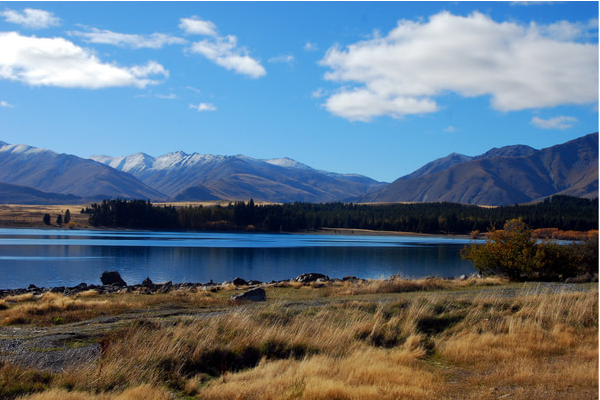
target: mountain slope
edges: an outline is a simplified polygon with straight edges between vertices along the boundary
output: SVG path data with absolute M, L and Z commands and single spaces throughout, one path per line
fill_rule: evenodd
M 82 198 L 78 196 L 44 192 L 28 187 L 4 183 L 0 182 L 0 204 L 73 204 L 82 202 Z
M 92 159 L 131 174 L 150 186 L 158 188 L 173 199 L 191 201 L 223 199 L 230 200 L 245 200 L 252 198 L 258 201 L 287 202 L 300 201 L 315 202 L 341 201 L 353 198 L 384 185 L 365 176 L 350 174 L 339 174 L 317 170 L 289 158 L 262 160 L 240 155 L 228 156 L 176 152 L 163 155 L 155 158 L 141 153 L 119 158 L 104 156 L 93 156 Z
M 483 205 L 505 205 L 536 200 L 555 194 L 567 194 L 590 198 L 598 196 L 598 134 L 594 133 L 566 143 L 539 150 L 532 149 L 527 146 L 511 146 L 499 149 L 493 149 L 482 155 L 470 159 L 453 155 L 435 161 L 412 173 L 395 181 L 383 189 L 363 196 L 359 201 L 370 202 L 400 202 L 444 201 Z
M 166 198 L 162 193 L 147 186 L 131 175 L 119 171 L 97 162 L 71 155 L 59 154 L 49 150 L 23 145 L 2 145 L 0 149 L 0 182 L 29 187 L 46 192 L 79 196 L 86 199 L 120 198 L 136 198 L 158 200 Z

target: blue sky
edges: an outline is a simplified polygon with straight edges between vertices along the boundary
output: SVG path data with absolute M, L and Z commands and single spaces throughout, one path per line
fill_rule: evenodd
M 455 152 L 474 156 L 494 147 L 517 144 L 543 148 L 598 131 L 598 2 L 209 2 L 0 2 L 0 141 L 22 143 L 86 157 L 103 154 L 119 157 L 141 151 L 154 156 L 177 151 L 230 155 L 241 154 L 256 158 L 289 157 L 316 168 L 343 173 L 360 173 L 389 183 L 434 159 Z

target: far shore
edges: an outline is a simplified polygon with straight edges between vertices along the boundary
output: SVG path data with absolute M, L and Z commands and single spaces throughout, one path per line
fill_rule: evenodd
M 114 231 L 146 231 L 142 229 L 136 229 L 105 227 L 93 227 L 88 224 L 88 214 L 81 214 L 80 210 L 90 205 L 88 204 L 52 205 L 34 205 L 0 204 L 0 228 L 52 229 L 75 230 Z M 413 232 L 389 231 L 383 231 L 362 229 L 332 228 L 323 227 L 317 229 L 286 232 L 232 231 L 227 231 L 227 233 L 255 232 L 260 233 L 307 234 L 340 235 L 379 236 L 433 237 L 446 237 L 469 238 L 469 235 L 446 233 L 437 233 L 429 234 Z M 68 208 L 71 214 L 71 226 L 64 225 L 60 226 L 56 224 L 56 219 L 59 214 L 63 215 Z M 207 206 L 224 203 L 222 202 L 189 202 L 185 203 L 163 203 L 176 206 L 199 205 Z M 43 217 L 47 212 L 51 217 L 51 224 L 46 226 L 43 222 Z M 210 232 L 226 232 L 224 231 L 206 231 Z
M 392 236 L 415 237 L 452 237 L 464 239 L 468 239 L 470 235 L 447 233 L 426 233 L 393 231 L 381 231 L 362 229 L 338 228 L 319 228 L 319 229 L 295 231 L 195 231 L 173 230 L 171 231 L 179 232 L 234 233 L 291 234 L 337 235 L 374 236 Z M 0 223 L 0 228 L 19 229 L 63 230 L 68 231 L 73 230 L 77 231 L 84 230 L 114 232 L 125 232 L 146 231 L 150 232 L 158 230 L 139 229 L 112 227 L 95 227 L 87 225 L 79 225 L 72 227 L 53 225 L 31 224 L 8 224 Z M 163 230 L 167 232 L 172 230 Z
M 320 229 L 303 232 L 291 232 L 294 233 L 321 234 L 355 235 L 374 236 L 396 236 L 419 237 L 438 237 L 442 236 L 447 237 L 453 237 L 467 239 L 471 236 L 470 235 L 447 233 L 422 233 L 414 232 L 392 231 L 381 231 L 362 229 L 338 228 L 318 228 Z

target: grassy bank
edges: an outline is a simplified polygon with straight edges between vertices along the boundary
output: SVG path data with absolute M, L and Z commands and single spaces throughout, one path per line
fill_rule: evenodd
M 34 399 L 160 399 L 183 398 L 220 399 L 452 399 L 585 399 L 598 397 L 598 284 L 570 285 L 509 284 L 497 279 L 454 281 L 433 279 L 416 281 L 375 281 L 304 285 L 293 282 L 266 287 L 267 303 L 234 305 L 227 301 L 236 289 L 232 286 L 216 291 L 175 292 L 151 295 L 128 293 L 101 296 L 89 291 L 72 299 L 57 295 L 5 298 L 0 303 L 0 318 L 6 329 L 53 329 L 58 316 L 63 330 L 78 321 L 88 321 L 92 327 L 99 316 L 112 314 L 116 320 L 127 313 L 130 317 L 96 338 L 100 357 L 92 363 L 64 368 L 62 372 L 51 373 L 4 363 L 0 375 L 0 397 Z M 169 309 L 169 317 L 155 315 L 155 311 Z M 131 312 L 140 312 L 132 319 Z

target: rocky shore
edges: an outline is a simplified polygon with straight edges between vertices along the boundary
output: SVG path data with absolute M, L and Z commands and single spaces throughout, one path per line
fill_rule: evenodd
M 268 284 L 274 284 L 292 281 L 303 283 L 309 283 L 316 282 L 317 284 L 334 281 L 358 281 L 362 280 L 353 276 L 348 276 L 341 279 L 337 278 L 330 278 L 325 275 L 317 273 L 310 273 L 302 274 L 295 278 L 287 280 L 265 282 L 254 280 L 247 280 L 237 277 L 230 281 L 218 282 L 210 281 L 206 283 L 174 283 L 171 281 L 155 283 L 148 277 L 139 284 L 129 285 L 123 280 L 117 271 L 105 271 L 100 278 L 103 285 L 81 283 L 75 286 L 68 287 L 64 286 L 48 287 L 41 287 L 31 284 L 27 288 L 5 289 L 0 289 L 0 298 L 7 296 L 18 295 L 30 293 L 38 295 L 48 292 L 60 293 L 66 296 L 74 295 L 89 290 L 94 290 L 102 294 L 107 293 L 138 292 L 151 294 L 154 293 L 166 293 L 173 290 L 193 290 L 202 289 L 216 291 L 223 287 L 231 285 L 240 287 L 247 286 L 260 286 Z
M 233 286 L 241 288 L 250 289 L 268 285 L 274 285 L 292 282 L 309 284 L 317 288 L 328 283 L 343 282 L 361 283 L 367 280 L 353 276 L 346 276 L 342 278 L 332 278 L 319 273 L 305 273 L 291 279 L 277 280 L 266 282 L 255 280 L 247 280 L 237 277 L 230 281 L 218 282 L 211 281 L 204 283 L 175 283 L 171 281 L 155 283 L 148 277 L 139 284 L 129 285 L 123 280 L 117 271 L 105 271 L 101 277 L 102 285 L 81 283 L 75 286 L 68 287 L 64 286 L 48 287 L 41 287 L 31 284 L 26 288 L 6 289 L 0 289 L 0 298 L 30 293 L 34 295 L 41 295 L 48 292 L 59 293 L 69 297 L 90 290 L 94 290 L 101 294 L 136 292 L 144 294 L 165 293 L 175 290 L 186 290 L 190 291 L 207 290 L 215 292 L 227 287 Z M 598 282 L 598 274 L 586 274 L 573 278 L 566 279 L 564 283 L 573 284 L 591 282 Z M 463 275 L 446 279 L 450 281 L 463 280 L 482 277 L 478 274 L 472 274 L 471 276 Z M 386 280 L 391 281 L 404 279 L 398 275 L 392 275 Z M 436 277 L 428 277 L 427 279 L 433 279 Z
M 81 283 L 75 286 L 40 287 L 32 284 L 26 288 L 8 289 L 0 289 L 0 298 L 10 296 L 31 293 L 35 295 L 40 295 L 47 292 L 59 293 L 69 297 L 89 290 L 95 290 L 101 294 L 110 293 L 138 292 L 146 294 L 165 293 L 174 290 L 206 290 L 217 291 L 224 287 L 232 285 L 238 287 L 257 287 L 267 285 L 275 285 L 279 283 L 290 282 L 308 283 L 318 286 L 330 282 L 360 282 L 365 280 L 354 276 L 346 276 L 342 278 L 332 278 L 319 273 L 305 273 L 291 279 L 265 282 L 254 280 L 247 280 L 237 277 L 230 281 L 218 282 L 211 281 L 204 283 L 175 283 L 171 281 L 155 283 L 148 277 L 139 284 L 128 285 L 116 271 L 105 271 L 101 277 L 101 285 Z M 465 274 L 450 280 L 464 280 L 468 278 Z M 391 275 L 388 280 L 402 279 L 399 275 Z

